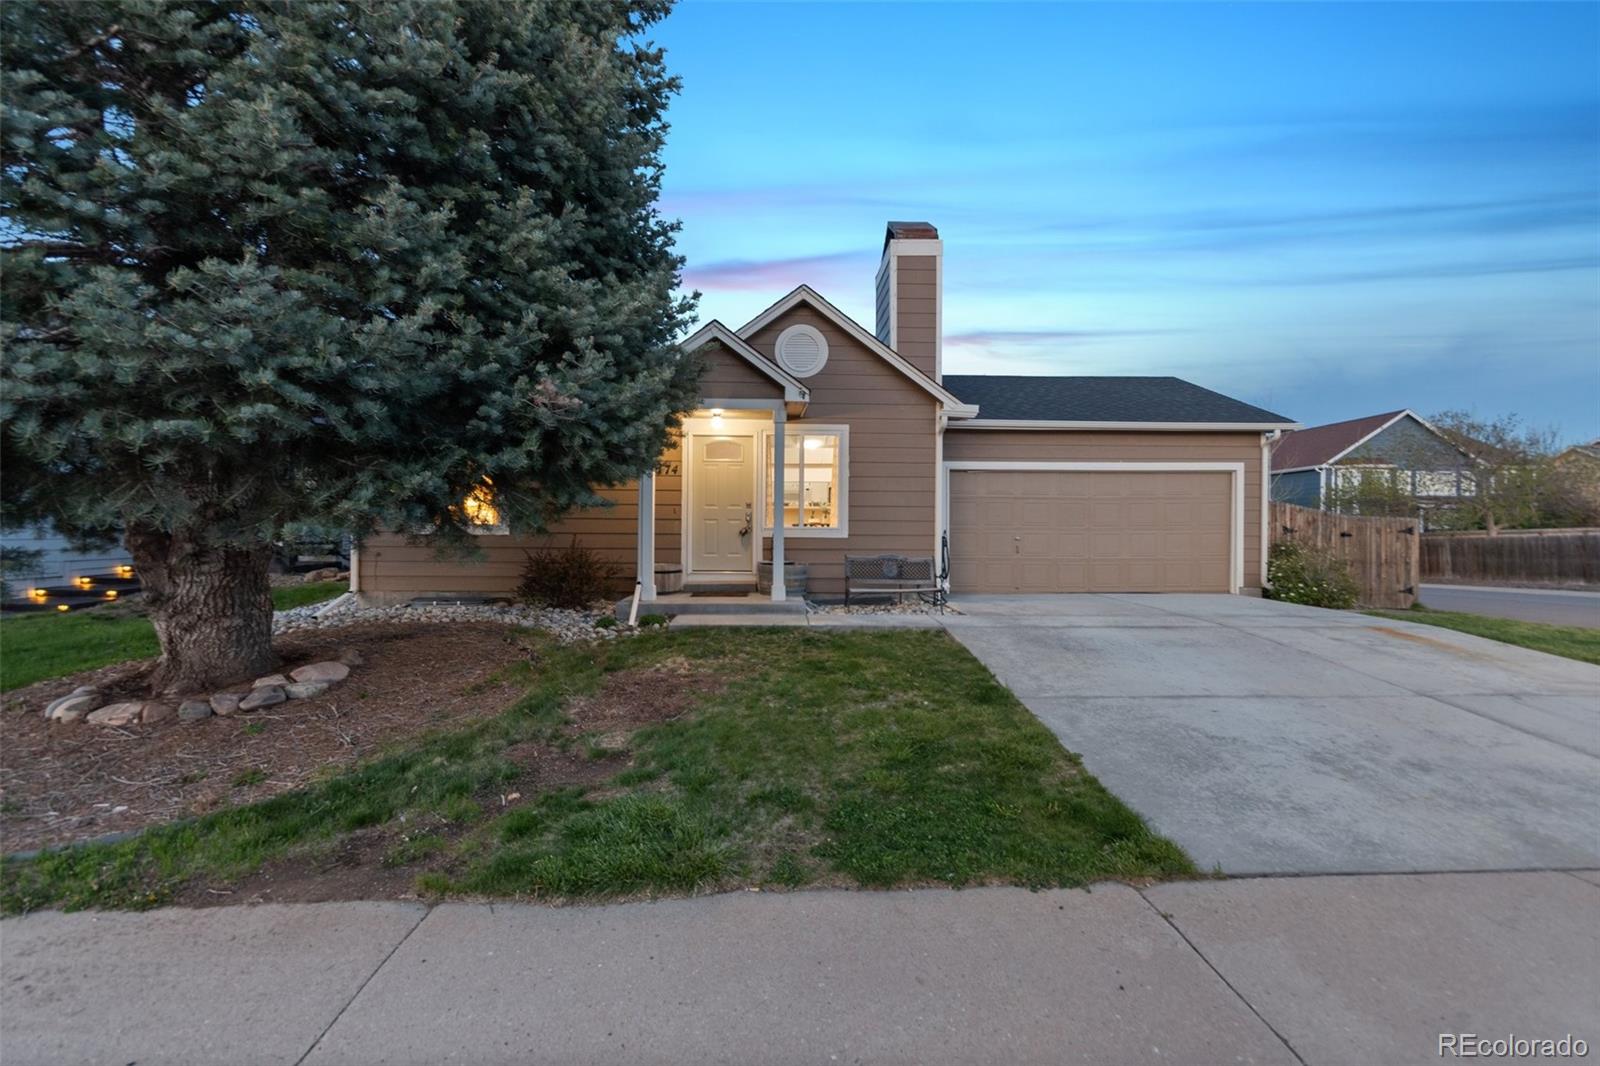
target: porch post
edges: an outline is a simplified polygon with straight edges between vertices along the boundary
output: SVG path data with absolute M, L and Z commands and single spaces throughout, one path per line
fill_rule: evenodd
M 784 472 L 786 417 L 785 409 L 780 404 L 774 412 L 774 423 L 773 512 L 771 517 L 772 563 L 771 602 L 783 602 L 786 598 L 786 585 L 784 571 Z
M 653 602 L 656 598 L 656 589 L 654 575 L 655 546 L 654 541 L 654 510 L 653 471 L 640 476 L 638 487 L 638 509 L 637 570 L 642 602 Z

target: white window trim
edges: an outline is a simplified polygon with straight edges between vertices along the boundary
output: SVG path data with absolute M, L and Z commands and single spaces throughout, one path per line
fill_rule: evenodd
M 1062 461 L 958 460 L 943 462 L 940 476 L 943 482 L 939 523 L 941 531 L 949 533 L 949 477 L 952 470 L 1162 472 L 1225 471 L 1231 474 L 1230 559 L 1230 594 L 1239 594 L 1244 584 L 1245 463 L 1232 461 L 1196 462 L 1132 461 L 1084 462 Z M 956 551 L 955 538 L 951 538 L 952 557 Z
M 836 495 L 839 521 L 836 527 L 784 527 L 784 538 L 842 539 L 848 537 L 849 505 L 849 426 L 844 424 L 828 424 L 789 420 L 783 424 L 787 436 L 800 437 L 812 434 L 836 434 L 839 439 L 840 455 L 838 465 L 840 480 Z M 774 432 L 773 425 L 768 425 L 761 432 L 757 470 L 757 499 L 763 502 L 756 508 L 761 515 L 757 523 L 757 534 L 764 537 L 771 535 L 771 524 L 767 518 L 765 505 L 767 488 L 766 454 L 768 443 Z M 796 460 L 797 450 L 788 447 L 785 453 L 785 468 L 801 472 L 802 466 Z
M 815 376 L 825 368 L 831 355 L 830 347 L 826 338 L 821 331 L 808 324 L 797 323 L 787 327 L 779 333 L 774 343 L 774 355 L 779 366 L 794 379 L 801 380 Z M 789 365 L 784 355 L 785 341 L 790 335 L 796 333 L 810 335 L 818 347 L 820 359 L 814 368 L 804 373 Z

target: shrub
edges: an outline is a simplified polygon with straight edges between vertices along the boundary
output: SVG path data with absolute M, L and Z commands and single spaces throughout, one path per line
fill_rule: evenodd
M 1281 542 L 1270 546 L 1268 566 L 1269 597 L 1282 601 L 1327 608 L 1346 609 L 1356 606 L 1361 588 L 1345 562 L 1326 549 L 1306 547 L 1292 542 Z
M 607 629 L 614 628 L 619 624 L 617 618 L 611 615 L 606 615 L 597 619 L 594 623 L 595 628 L 600 629 Z
M 638 625 L 641 629 L 655 627 L 666 627 L 669 621 L 667 615 L 656 613 L 642 615 L 638 619 Z
M 521 602 L 561 608 L 578 609 L 586 608 L 604 597 L 618 582 L 620 572 L 618 567 L 579 542 L 575 535 L 566 549 L 545 549 L 535 553 L 525 553 L 526 559 L 514 596 Z

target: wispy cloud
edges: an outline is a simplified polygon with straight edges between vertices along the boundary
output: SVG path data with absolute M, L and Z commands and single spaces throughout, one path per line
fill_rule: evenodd
M 1065 345 L 1089 343 L 1110 339 L 1176 334 L 1187 331 L 1172 329 L 1074 329 L 998 330 L 979 330 L 945 335 L 944 342 L 947 347 L 983 349 L 1007 346 Z
M 845 281 L 869 278 L 875 263 L 872 254 L 856 251 L 771 259 L 735 259 L 688 266 L 684 273 L 684 287 L 711 290 L 785 290 L 804 283 L 819 287 Z

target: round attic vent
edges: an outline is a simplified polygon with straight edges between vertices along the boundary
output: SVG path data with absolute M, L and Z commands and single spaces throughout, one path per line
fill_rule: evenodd
M 778 363 L 795 377 L 804 378 L 814 375 L 825 367 L 829 352 L 827 342 L 818 330 L 809 325 L 797 324 L 782 331 L 776 341 L 776 352 Z

